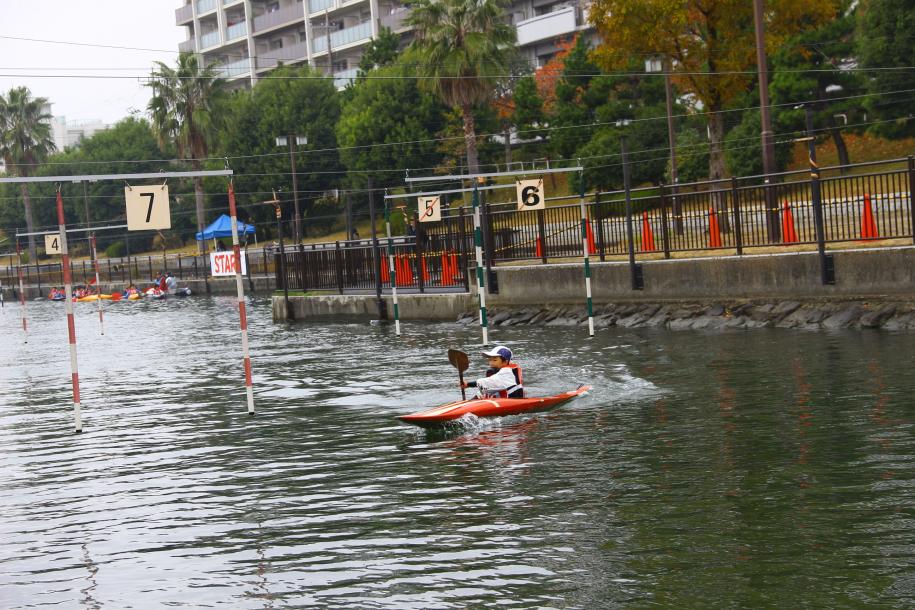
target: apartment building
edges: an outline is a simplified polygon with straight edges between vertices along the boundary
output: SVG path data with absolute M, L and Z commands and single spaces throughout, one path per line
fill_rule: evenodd
M 200 53 L 207 64 L 216 64 L 222 76 L 238 87 L 253 85 L 260 76 L 282 63 L 286 65 L 308 64 L 334 76 L 335 85 L 341 89 L 355 78 L 359 59 L 366 46 L 384 26 L 401 35 L 405 46 L 410 40 L 410 29 L 404 23 L 410 9 L 398 0 L 185 0 L 185 4 L 176 9 L 176 25 L 187 28 L 188 38 L 179 45 L 179 50 Z M 507 12 L 511 23 L 517 28 L 519 45 L 525 58 L 535 67 L 544 64 L 556 51 L 556 40 L 588 30 L 586 0 L 517 0 Z

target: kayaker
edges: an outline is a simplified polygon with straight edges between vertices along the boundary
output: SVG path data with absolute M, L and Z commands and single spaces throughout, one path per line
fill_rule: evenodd
M 476 387 L 483 397 L 494 397 L 523 398 L 522 371 L 519 365 L 511 362 L 513 355 L 511 350 L 504 346 L 497 346 L 488 352 L 482 352 L 483 356 L 487 357 L 489 366 L 485 377 L 476 380 L 464 383 L 464 387 Z

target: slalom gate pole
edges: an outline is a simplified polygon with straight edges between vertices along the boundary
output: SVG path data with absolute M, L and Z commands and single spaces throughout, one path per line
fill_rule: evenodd
M 588 319 L 589 337 L 594 337 L 593 307 L 592 298 L 591 275 L 587 234 L 588 220 L 585 202 L 584 184 L 582 172 L 579 172 L 580 188 L 580 194 L 581 232 L 583 252 L 583 260 Z
M 395 321 L 395 336 L 401 336 L 400 325 L 396 281 L 396 269 L 394 263 L 394 259 L 393 242 L 391 233 L 390 210 L 390 203 L 385 199 L 385 219 L 387 239 L 387 248 L 389 271 L 390 281 L 392 292 L 394 323 Z
M 251 368 L 247 327 L 247 321 L 241 262 L 240 247 L 238 235 L 236 201 L 235 203 L 234 181 L 230 180 L 228 190 L 228 195 L 231 221 L 234 259 L 238 305 L 241 332 L 248 414 L 252 416 L 255 412 L 254 405 Z
M 476 262 L 476 270 L 478 285 L 478 289 L 480 320 L 482 332 L 482 345 L 488 345 L 488 326 L 486 304 L 486 289 L 484 277 L 482 247 L 483 241 L 482 234 L 479 195 L 479 190 L 475 183 L 472 197 L 474 232 L 474 239 Z
M 25 298 L 24 292 L 22 266 L 21 247 L 17 238 L 16 250 L 17 249 L 18 264 L 17 268 L 18 272 L 19 290 L 19 299 L 22 318 L 22 328 L 24 335 L 24 343 L 28 343 L 28 329 Z
M 97 291 L 97 299 L 100 331 L 100 335 L 104 336 L 104 324 L 102 303 L 100 281 L 99 264 L 97 254 L 96 239 L 94 233 L 91 237 L 91 248 L 95 274 L 95 280 Z
M 72 385 L 74 410 L 75 432 L 82 433 L 79 379 L 78 374 L 75 325 L 73 313 L 73 300 L 72 281 L 62 197 L 60 185 L 58 185 L 56 198 L 60 237 L 60 242 L 62 258 L 62 265 L 65 287 L 66 305 Z

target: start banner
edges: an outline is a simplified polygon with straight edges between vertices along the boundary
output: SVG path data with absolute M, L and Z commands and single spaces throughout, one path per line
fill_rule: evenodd
M 231 250 L 222 252 L 214 252 L 210 253 L 211 274 L 213 277 L 224 276 L 231 276 L 236 274 L 234 254 Z M 246 276 L 247 272 L 246 253 L 240 252 L 241 270 L 241 274 Z

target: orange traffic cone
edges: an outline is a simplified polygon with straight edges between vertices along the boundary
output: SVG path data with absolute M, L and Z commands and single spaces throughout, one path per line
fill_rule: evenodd
M 538 258 L 542 258 L 543 254 L 543 251 L 542 240 L 539 236 L 536 240 L 535 251 L 535 256 Z
M 595 254 L 596 250 L 593 233 L 591 227 L 591 223 L 588 219 L 585 224 L 586 232 L 587 249 L 589 254 Z
M 424 283 L 428 283 L 430 280 L 430 276 L 427 268 L 427 264 L 426 257 L 422 256 L 420 260 L 421 266 L 422 277 Z
M 452 274 L 449 267 L 450 263 L 449 257 L 447 253 L 443 253 L 441 256 L 441 277 L 440 284 L 443 286 L 449 285 L 453 283 Z
M 402 260 L 404 285 L 412 285 L 414 282 L 414 280 L 411 262 L 409 259 L 409 255 L 403 255 Z
M 861 239 L 874 239 L 879 237 L 879 235 L 874 217 L 869 194 L 865 194 L 864 197 L 861 221 Z
M 795 228 L 792 211 L 789 202 L 785 200 L 783 208 L 783 213 L 781 222 L 782 240 L 784 244 L 797 243 L 799 240 Z
M 719 248 L 722 246 L 719 226 L 714 208 L 710 208 L 709 213 L 709 237 L 708 248 Z
M 389 258 L 386 256 L 379 261 L 380 265 L 380 271 L 381 281 L 385 283 L 389 283 L 390 281 Z
M 642 235 L 642 250 L 647 251 L 652 251 L 656 250 L 653 234 L 653 231 L 650 224 L 647 211 L 643 212 Z
M 459 268 L 458 256 L 455 254 L 451 254 L 449 267 L 451 271 L 451 284 L 457 284 L 460 280 L 458 279 L 462 277 L 462 273 Z

